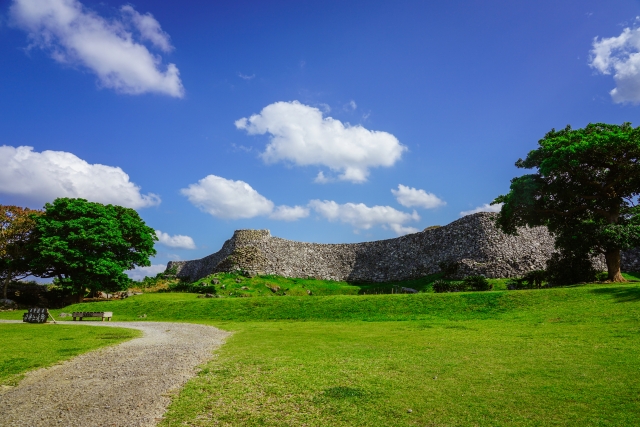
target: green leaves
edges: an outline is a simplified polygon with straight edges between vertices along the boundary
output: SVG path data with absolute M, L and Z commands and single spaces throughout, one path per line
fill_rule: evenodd
M 35 223 L 35 218 L 40 212 L 26 208 L 10 205 L 0 205 L 0 276 L 3 280 L 3 286 L 2 297 L 6 299 L 8 282 L 16 278 L 25 278 L 30 272 L 30 268 L 28 263 L 29 257 L 29 250 Z
M 34 271 L 44 277 L 58 277 L 62 285 L 73 289 L 75 293 L 83 293 L 86 287 L 92 290 L 115 291 L 128 287 L 129 280 L 124 271 L 139 266 L 150 266 L 149 257 L 155 255 L 154 242 L 156 238 L 155 231 L 144 223 L 135 210 L 118 206 L 89 202 L 83 199 L 61 198 L 45 205 L 45 214 L 37 219 L 36 230 L 38 239 L 35 249 L 36 256 L 33 261 Z
M 497 220 L 498 225 L 505 233 L 516 234 L 516 227 L 526 225 L 530 226 L 545 225 L 556 235 L 556 246 L 568 251 L 597 252 L 606 254 L 640 245 L 640 233 L 637 204 L 640 191 L 640 128 L 634 128 L 628 123 L 617 125 L 597 123 L 575 131 L 569 126 L 559 131 L 551 130 L 538 142 L 539 148 L 530 152 L 524 160 L 520 159 L 515 163 L 518 168 L 535 169 L 535 173 L 512 179 L 510 192 L 495 199 L 493 203 L 504 203 Z

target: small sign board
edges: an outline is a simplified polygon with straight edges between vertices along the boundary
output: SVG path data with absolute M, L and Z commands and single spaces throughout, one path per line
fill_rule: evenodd
M 27 313 L 23 313 L 23 322 L 34 323 L 46 323 L 49 316 L 48 308 L 30 308 Z

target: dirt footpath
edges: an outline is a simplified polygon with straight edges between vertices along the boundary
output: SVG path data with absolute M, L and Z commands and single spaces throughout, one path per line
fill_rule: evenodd
M 170 392 L 179 390 L 197 371 L 196 367 L 212 358 L 212 351 L 222 344 L 229 333 L 209 326 L 191 324 L 150 322 L 88 322 L 64 322 L 65 325 L 74 324 L 90 325 L 98 327 L 124 327 L 143 330 L 144 336 L 121 344 L 87 353 L 58 365 L 30 372 L 17 387 L 0 392 L 0 427 L 34 426 L 112 426 L 125 427 L 157 425 L 170 402 Z

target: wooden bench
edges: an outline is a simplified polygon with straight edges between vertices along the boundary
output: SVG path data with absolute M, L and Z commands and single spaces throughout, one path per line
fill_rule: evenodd
M 80 321 L 82 321 L 84 317 L 100 317 L 103 322 L 106 317 L 110 322 L 113 315 L 113 313 L 111 312 L 74 312 L 72 313 L 73 321 L 76 321 L 76 318 L 79 318 Z

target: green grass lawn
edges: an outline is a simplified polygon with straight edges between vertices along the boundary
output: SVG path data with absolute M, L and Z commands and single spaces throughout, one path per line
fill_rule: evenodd
M 114 320 L 123 321 L 139 320 L 166 321 L 259 321 L 282 320 L 324 320 L 329 321 L 362 320 L 372 321 L 428 319 L 432 318 L 465 319 L 469 317 L 491 318 L 501 313 L 539 304 L 547 304 L 551 301 L 562 301 L 566 298 L 579 298 L 585 291 L 572 292 L 566 289 L 553 289 L 546 292 L 532 291 L 439 294 L 338 296 L 316 297 L 248 298 L 208 299 L 197 298 L 197 294 L 180 293 L 148 294 L 131 297 L 125 300 L 118 300 L 77 304 L 51 312 L 57 319 L 60 312 L 85 311 L 114 311 Z M 22 311 L 0 312 L 0 319 L 20 319 Z
M 508 328 L 503 321 L 479 320 L 434 323 L 421 321 L 364 323 L 360 322 L 275 322 L 226 325 L 238 331 L 195 379 L 191 380 L 172 404 L 162 425 L 222 426 L 426 426 L 494 426 L 591 425 L 632 426 L 640 418 L 640 356 L 640 333 L 637 322 L 622 321 L 603 327 L 602 323 L 578 324 L 557 319 L 548 319 L 541 322 L 509 322 Z
M 209 321 L 262 321 L 285 320 L 327 321 L 455 320 L 514 318 L 531 315 L 551 307 L 569 307 L 586 315 L 599 307 L 593 303 L 599 298 L 608 298 L 610 293 L 632 291 L 638 287 L 633 284 L 618 285 L 593 285 L 535 290 L 472 292 L 436 294 L 432 293 L 389 295 L 363 295 L 355 296 L 341 295 L 320 297 L 310 296 L 301 297 L 289 296 L 274 298 L 220 298 L 204 299 L 188 293 L 154 293 L 135 296 L 127 299 L 77 304 L 58 310 L 49 310 L 58 319 L 59 312 L 88 311 L 114 311 L 114 320 L 125 321 L 139 320 L 204 322 Z M 23 311 L 17 310 L 9 312 L 0 312 L 0 319 L 20 319 Z
M 0 324 L 0 385 L 14 386 L 22 379 L 24 372 L 38 368 L 50 366 L 54 364 L 71 358 L 85 352 L 109 345 L 116 344 L 141 335 L 140 331 L 121 328 L 98 328 L 87 326 L 75 326 L 60 324 L 24 324 Z
M 538 290 L 440 294 L 384 295 L 285 296 L 276 298 L 234 298 L 198 299 L 194 293 L 144 294 L 120 301 L 78 304 L 61 311 L 114 311 L 114 320 L 138 320 L 146 314 L 146 320 L 183 321 L 209 324 L 236 332 L 173 401 L 161 426 L 474 426 L 635 426 L 640 416 L 640 286 L 634 283 L 589 285 Z M 0 318 L 17 317 L 22 312 L 0 313 Z
M 426 295 L 436 301 L 436 311 L 422 320 L 369 322 L 349 321 L 212 322 L 216 326 L 237 331 L 195 379 L 191 380 L 172 404 L 162 425 L 217 426 L 474 426 L 632 426 L 640 419 L 640 290 L 637 285 L 619 285 L 502 293 L 503 298 L 515 298 L 506 310 L 502 305 L 483 306 L 478 312 L 466 300 L 470 295 Z M 442 297 L 453 307 L 450 313 L 438 308 Z M 377 297 L 389 301 L 395 298 L 411 299 L 417 295 Z
M 521 305 L 537 304 L 549 298 L 563 299 L 568 290 L 554 290 L 550 292 L 493 292 L 449 294 L 381 295 L 306 297 L 289 296 L 277 298 L 242 298 L 208 299 L 197 298 L 197 294 L 177 293 L 144 294 L 121 300 L 76 304 L 61 310 L 50 310 L 57 319 L 59 311 L 114 311 L 114 320 L 122 321 L 139 320 L 146 315 L 145 320 L 164 321 L 212 321 L 322 320 L 330 321 L 353 320 L 383 321 L 388 320 L 407 320 L 431 318 L 465 318 L 469 315 L 484 317 L 491 317 L 503 311 L 510 311 Z M 21 318 L 21 311 L 0 313 L 0 318 Z

